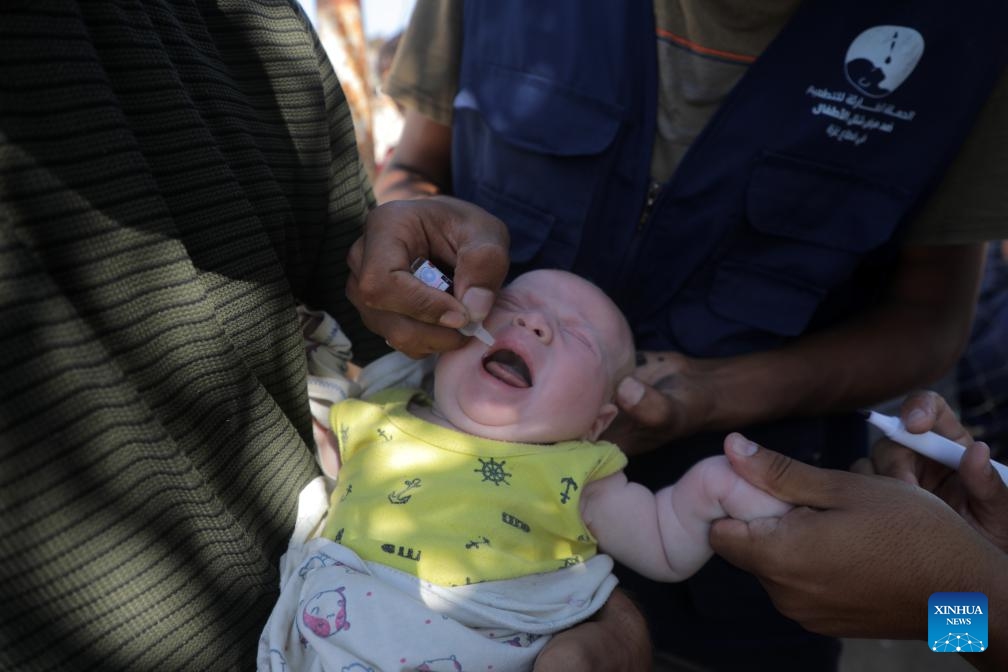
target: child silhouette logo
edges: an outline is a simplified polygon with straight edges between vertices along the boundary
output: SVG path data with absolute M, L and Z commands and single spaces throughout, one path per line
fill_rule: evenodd
M 887 25 L 870 28 L 861 33 L 849 46 L 845 59 L 845 71 L 848 81 L 864 95 L 874 98 L 881 98 L 889 95 L 901 85 L 915 68 L 924 51 L 924 39 L 918 31 L 908 27 Z

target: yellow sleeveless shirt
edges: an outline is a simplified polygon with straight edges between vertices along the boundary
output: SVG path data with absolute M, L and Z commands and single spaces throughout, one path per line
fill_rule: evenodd
M 435 425 L 409 413 L 408 403 L 430 404 L 421 391 L 400 388 L 378 394 L 369 401 L 350 399 L 333 406 L 330 423 L 339 440 L 341 465 L 323 535 L 350 548 L 366 560 L 380 562 L 439 585 L 453 586 L 552 571 L 584 561 L 597 553 L 596 543 L 582 521 L 578 507 L 585 484 L 620 471 L 628 460 L 615 444 L 604 442 L 571 441 L 552 444 L 524 444 L 485 439 Z

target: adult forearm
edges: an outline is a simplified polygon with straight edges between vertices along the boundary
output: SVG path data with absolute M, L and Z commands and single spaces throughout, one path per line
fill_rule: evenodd
M 712 398 L 707 405 L 706 428 L 721 430 L 790 415 L 807 415 L 849 409 L 880 402 L 934 382 L 946 374 L 961 352 L 969 335 L 980 272 L 983 245 L 977 244 L 905 253 L 903 263 L 885 302 L 855 320 L 820 333 L 809 335 L 783 348 L 739 357 L 697 362 L 705 377 L 709 377 Z
M 378 176 L 375 182 L 375 194 L 379 203 L 395 200 L 450 193 L 451 179 L 451 128 L 435 121 L 414 110 L 408 110 L 405 116 L 403 132 L 388 165 Z
M 826 334 L 814 335 L 786 348 L 734 358 L 714 360 L 705 368 L 718 397 L 712 407 L 710 429 L 728 429 L 786 416 L 811 415 L 869 405 L 897 396 L 915 388 L 926 386 L 941 378 L 953 364 L 963 345 L 963 332 L 949 324 L 933 324 L 926 316 L 911 310 L 897 310 L 875 314 Z
M 384 203 L 388 201 L 430 196 L 444 193 L 443 188 L 428 177 L 417 170 L 406 165 L 395 163 L 394 158 L 376 178 L 374 190 L 378 203 Z

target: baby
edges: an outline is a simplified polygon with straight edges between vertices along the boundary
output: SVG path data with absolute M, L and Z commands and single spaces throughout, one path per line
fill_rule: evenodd
M 680 581 L 697 571 L 712 554 L 707 535 L 712 521 L 727 516 L 744 520 L 781 515 L 791 507 L 737 478 L 723 455 L 700 461 L 676 483 L 654 493 L 624 477 L 626 458 L 616 445 L 598 439 L 618 413 L 613 400 L 616 384 L 635 367 L 632 334 L 620 311 L 601 290 L 576 274 L 541 269 L 520 276 L 502 291 L 484 324 L 496 341 L 491 348 L 474 339 L 461 349 L 441 355 L 435 370 L 433 400 L 413 389 L 389 390 L 366 401 L 351 399 L 334 406 L 330 420 L 340 449 L 320 455 L 324 470 L 338 477 L 322 537 L 303 558 L 296 578 L 287 582 L 260 645 L 260 667 L 284 665 L 339 670 L 528 670 L 550 634 L 586 618 L 603 604 L 615 584 L 611 557 L 655 580 Z

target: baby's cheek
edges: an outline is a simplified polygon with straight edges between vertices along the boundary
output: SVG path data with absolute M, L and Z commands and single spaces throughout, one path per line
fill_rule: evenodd
M 609 373 L 603 365 L 597 361 L 586 358 L 569 368 L 567 376 L 569 386 L 577 390 L 582 403 L 598 398 L 600 405 L 603 399 L 614 387 Z

